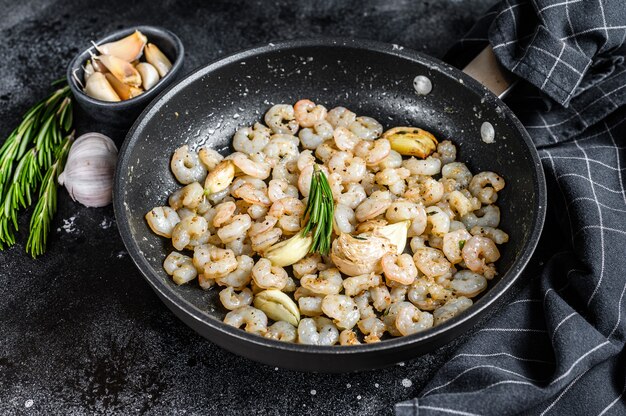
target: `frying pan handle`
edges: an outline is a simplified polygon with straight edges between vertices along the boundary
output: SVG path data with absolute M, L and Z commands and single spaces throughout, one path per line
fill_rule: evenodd
M 468 64 L 463 70 L 463 72 L 475 79 L 486 87 L 501 99 L 507 95 L 517 81 L 514 76 L 499 64 L 494 53 L 491 45 L 489 45 Z

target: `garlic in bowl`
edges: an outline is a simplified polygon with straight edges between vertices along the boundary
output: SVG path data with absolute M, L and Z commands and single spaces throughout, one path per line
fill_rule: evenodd
M 174 81 L 182 68 L 184 56 L 184 47 L 179 38 L 168 30 L 151 26 L 137 26 L 118 31 L 96 41 L 72 60 L 67 69 L 67 80 L 78 105 L 94 120 L 119 128 L 128 128 L 150 102 Z

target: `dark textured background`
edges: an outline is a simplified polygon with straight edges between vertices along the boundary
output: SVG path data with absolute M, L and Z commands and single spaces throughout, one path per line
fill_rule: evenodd
M 0 253 L 0 414 L 130 414 L 134 413 L 249 414 L 391 414 L 394 403 L 414 396 L 461 340 L 435 353 L 387 369 L 344 375 L 307 374 L 267 367 L 230 354 L 195 334 L 162 305 L 133 265 L 117 233 L 112 208 L 87 209 L 74 202 L 61 189 L 58 212 L 51 233 L 48 253 L 35 261 L 23 253 L 24 233 L 15 247 Z M 268 41 L 326 35 L 364 38 L 392 42 L 441 57 L 452 43 L 462 35 L 493 0 L 373 1 L 350 2 L 332 1 L 183 2 L 127 1 L 55 1 L 19 2 L 0 0 L 0 137 L 6 137 L 19 121 L 20 114 L 49 91 L 49 82 L 62 76 L 71 57 L 91 41 L 113 30 L 137 24 L 159 25 L 176 32 L 186 46 L 184 73 L 230 52 Z M 79 120 L 79 133 L 100 128 L 120 141 L 124 134 Z M 21 230 L 27 229 L 28 215 L 21 216 Z

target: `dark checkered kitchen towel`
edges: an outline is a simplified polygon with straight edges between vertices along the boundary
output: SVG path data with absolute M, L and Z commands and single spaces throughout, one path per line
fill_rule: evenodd
M 461 67 L 490 41 L 501 63 L 523 80 L 506 100 L 526 127 L 538 149 L 548 181 L 549 212 L 542 243 L 550 248 L 548 259 L 519 294 L 461 347 L 414 400 L 396 404 L 396 415 L 498 415 L 519 414 L 546 415 L 626 415 L 626 105 L 626 0 L 504 0 L 490 11 L 449 54 L 454 64 Z

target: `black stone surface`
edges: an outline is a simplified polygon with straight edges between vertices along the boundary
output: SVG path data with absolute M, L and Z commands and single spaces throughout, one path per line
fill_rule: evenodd
M 335 375 L 299 373 L 261 365 L 225 352 L 189 329 L 162 305 L 133 265 L 119 237 L 111 207 L 90 210 L 74 202 L 61 190 L 47 254 L 34 261 L 23 252 L 29 215 L 21 215 L 19 244 L 0 253 L 0 414 L 312 414 L 391 414 L 395 402 L 414 397 L 435 371 L 451 355 L 462 339 L 432 354 L 390 368 L 362 373 Z M 184 73 L 233 51 L 274 40 L 327 35 L 365 38 L 391 42 L 441 57 L 449 46 L 464 33 L 494 0 L 372 1 L 255 1 L 179 2 L 131 1 L 0 1 L 0 137 L 6 138 L 26 109 L 49 91 L 49 82 L 64 75 L 65 66 L 79 48 L 117 28 L 140 24 L 160 25 L 177 33 L 187 48 Z M 100 126 L 78 115 L 78 133 L 97 129 L 121 141 L 125 133 Z

